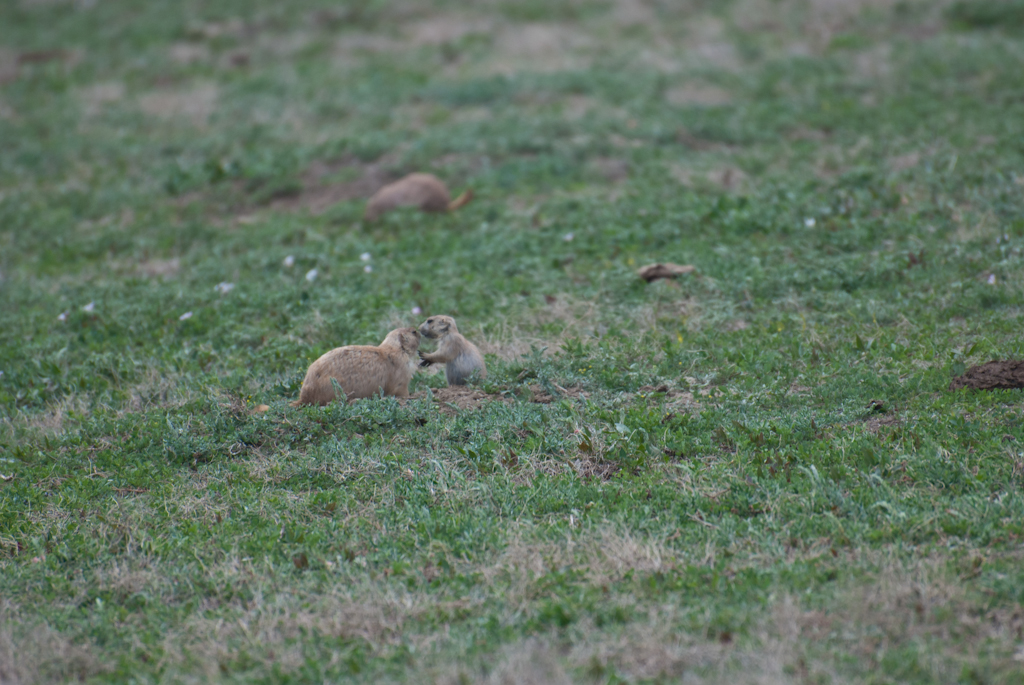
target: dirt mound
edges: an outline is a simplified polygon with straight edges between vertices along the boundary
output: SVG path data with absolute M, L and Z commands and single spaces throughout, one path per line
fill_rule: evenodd
M 1024 361 L 991 361 L 983 365 L 971 367 L 962 375 L 953 379 L 949 386 L 950 390 L 965 388 L 976 389 L 1013 389 L 1024 388 Z
M 452 415 L 458 410 L 470 410 L 480 408 L 484 403 L 494 401 L 509 401 L 500 395 L 492 395 L 467 386 L 451 386 L 433 390 L 434 401 L 440 403 L 440 410 L 444 413 Z
M 434 401 L 438 403 L 441 411 L 447 415 L 451 416 L 462 410 L 473 410 L 481 408 L 485 403 L 494 402 L 512 403 L 516 401 L 515 397 L 507 396 L 500 394 L 492 394 L 467 386 L 451 386 L 433 390 Z M 561 398 L 550 395 L 539 383 L 527 386 L 529 392 L 521 391 L 518 396 L 520 400 L 541 404 L 548 404 Z M 555 385 L 561 396 L 576 399 L 585 398 L 589 395 L 577 387 L 565 388 Z M 417 399 L 425 397 L 425 392 L 420 391 L 412 395 L 411 399 Z

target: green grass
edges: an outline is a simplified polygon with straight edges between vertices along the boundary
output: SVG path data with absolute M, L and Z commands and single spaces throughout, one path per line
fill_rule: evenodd
M 1024 405 L 1021 391 L 949 392 L 950 378 L 987 359 L 1024 359 L 1024 76 L 1018 2 L 543 2 L 459 3 L 161 1 L 11 2 L 0 4 L 0 608 L 0 682 L 176 682 L 1015 683 L 1024 678 Z M 445 312 L 488 354 L 487 402 L 462 412 L 435 401 L 444 375 L 419 374 L 405 404 L 388 397 L 320 408 L 291 408 L 309 361 L 337 345 L 378 343 L 389 330 Z M 361 222 L 366 187 L 415 170 L 430 170 L 477 199 L 449 216 L 401 210 L 372 225 Z M 696 265 L 695 275 L 646 285 L 634 271 L 656 260 Z

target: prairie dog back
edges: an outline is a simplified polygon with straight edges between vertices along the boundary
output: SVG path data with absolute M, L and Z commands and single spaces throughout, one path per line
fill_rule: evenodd
M 446 378 L 449 385 L 464 385 L 469 377 L 475 373 L 480 380 L 486 379 L 486 368 L 482 355 L 476 346 L 459 333 L 454 319 L 449 316 L 441 315 L 428 318 L 420 327 L 419 331 L 425 337 L 438 340 L 437 350 L 433 353 L 419 353 L 424 366 L 434 363 L 444 363 Z
M 326 404 L 337 397 L 332 380 L 337 381 L 348 400 L 370 397 L 378 393 L 400 397 L 407 397 L 409 383 L 418 366 L 417 355 L 421 334 L 414 328 L 400 328 L 390 332 L 379 347 L 356 345 L 336 348 L 324 354 L 310 365 L 302 385 L 299 399 L 293 405 Z
M 469 202 L 473 196 L 472 190 L 467 190 L 454 200 L 450 200 L 450 193 L 446 185 L 436 176 L 426 173 L 412 173 L 379 189 L 368 201 L 364 214 L 365 220 L 374 221 L 385 213 L 402 206 L 413 206 L 427 212 L 435 212 L 454 211 Z

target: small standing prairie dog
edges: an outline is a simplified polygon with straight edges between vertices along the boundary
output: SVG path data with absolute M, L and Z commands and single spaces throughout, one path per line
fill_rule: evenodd
M 419 331 L 425 337 L 438 340 L 438 347 L 434 353 L 418 353 L 422 361 L 420 366 L 428 366 L 434 363 L 445 363 L 445 374 L 449 386 L 464 385 L 466 381 L 474 372 L 478 373 L 479 380 L 486 379 L 486 367 L 482 356 L 477 347 L 458 332 L 455 320 L 451 316 L 441 316 L 429 317 L 420 327 Z
M 324 405 L 337 397 L 332 379 L 337 381 L 348 400 L 371 397 L 378 393 L 400 397 L 408 397 L 409 382 L 418 368 L 417 352 L 420 341 L 420 333 L 413 327 L 395 329 L 389 333 L 379 347 L 360 345 L 345 346 L 334 349 L 324 354 L 310 365 L 302 385 L 299 398 L 292 406 L 316 404 Z
M 373 221 L 392 209 L 405 206 L 413 206 L 427 212 L 437 212 L 452 211 L 468 203 L 473 197 L 472 190 L 467 190 L 454 200 L 451 200 L 449 190 L 443 182 L 432 174 L 414 173 L 381 188 L 368 201 L 364 216 L 366 220 Z

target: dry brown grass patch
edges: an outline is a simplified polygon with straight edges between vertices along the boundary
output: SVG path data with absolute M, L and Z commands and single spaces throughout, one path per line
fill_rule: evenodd
M 483 682 L 487 685 L 571 685 L 573 682 L 560 663 L 556 652 L 539 639 L 531 638 L 505 648 L 499 658 L 498 665 Z
M 155 369 L 148 369 L 139 381 L 127 389 L 130 399 L 121 412 L 128 413 L 142 412 L 154 408 L 169 408 L 181 406 L 196 399 L 197 395 L 180 377 L 163 373 Z
M 242 653 L 267 672 L 290 672 L 302 667 L 306 660 L 303 642 L 312 635 L 336 639 L 361 640 L 372 654 L 401 642 L 403 623 L 413 614 L 421 610 L 422 599 L 406 594 L 388 594 L 367 592 L 357 600 L 340 585 L 309 594 L 276 590 L 269 596 L 258 590 L 253 599 L 245 604 L 235 604 L 232 619 L 204 617 L 197 613 L 178 631 L 168 636 L 164 643 L 164 661 L 171 671 L 183 666 L 187 672 L 203 671 L 209 679 L 218 679 L 222 669 Z M 333 653 L 325 667 L 329 668 L 345 656 L 340 650 Z
M 87 398 L 77 395 L 69 395 L 50 403 L 44 410 L 32 413 L 20 411 L 8 420 L 10 427 L 17 431 L 25 433 L 29 436 L 38 437 L 58 435 L 64 431 L 69 421 L 73 423 L 90 412 L 90 404 Z
M 21 611 L 7 601 L 0 601 L 0 683 L 11 685 L 66 682 L 70 680 L 82 681 L 105 672 L 110 669 L 96 654 L 96 648 L 91 645 L 76 644 L 44 624 L 33 619 L 31 613 Z
M 934 557 L 902 562 L 891 559 L 872 559 L 873 553 L 866 553 L 860 562 L 878 566 L 868 580 L 859 580 L 839 593 L 837 600 L 828 606 L 826 611 L 801 609 L 793 598 L 785 598 L 774 606 L 771 632 L 780 643 L 790 645 L 790 653 L 801 653 L 818 641 L 827 641 L 841 652 L 859 655 L 865 671 L 872 672 L 891 651 L 917 644 L 920 663 L 937 682 L 955 682 L 965 668 L 977 663 L 982 652 L 1001 653 L 1006 660 L 1013 655 L 1024 633 L 1024 608 L 1017 604 L 988 609 L 968 595 L 968 584 L 951 576 L 946 558 Z M 966 575 L 970 575 L 981 564 L 968 561 Z M 943 645 L 941 649 L 931 649 L 932 642 Z M 1024 673 L 1024 667 L 1018 667 L 1018 673 Z
M 627 530 L 607 524 L 576 535 L 571 535 L 560 541 L 537 540 L 532 529 L 526 526 L 512 531 L 506 547 L 491 566 L 483 569 L 483 575 L 489 582 L 506 582 L 520 593 L 519 598 L 524 600 L 533 593 L 530 587 L 533 580 L 553 571 L 569 568 L 577 568 L 584 571 L 589 582 L 598 586 L 621 580 L 630 572 L 645 574 L 669 570 L 676 565 L 675 556 L 660 539 L 637 536 Z
M 601 631 L 593 631 L 571 649 L 567 659 L 579 668 L 612 667 L 620 676 L 633 680 L 679 679 L 684 675 L 695 676 L 694 669 L 705 668 L 720 663 L 732 649 L 728 645 L 708 640 L 706 636 L 682 633 L 676 627 L 682 618 L 678 609 L 665 607 L 658 609 L 651 609 L 645 619 L 617 633 Z M 696 682 L 704 680 L 697 677 Z

